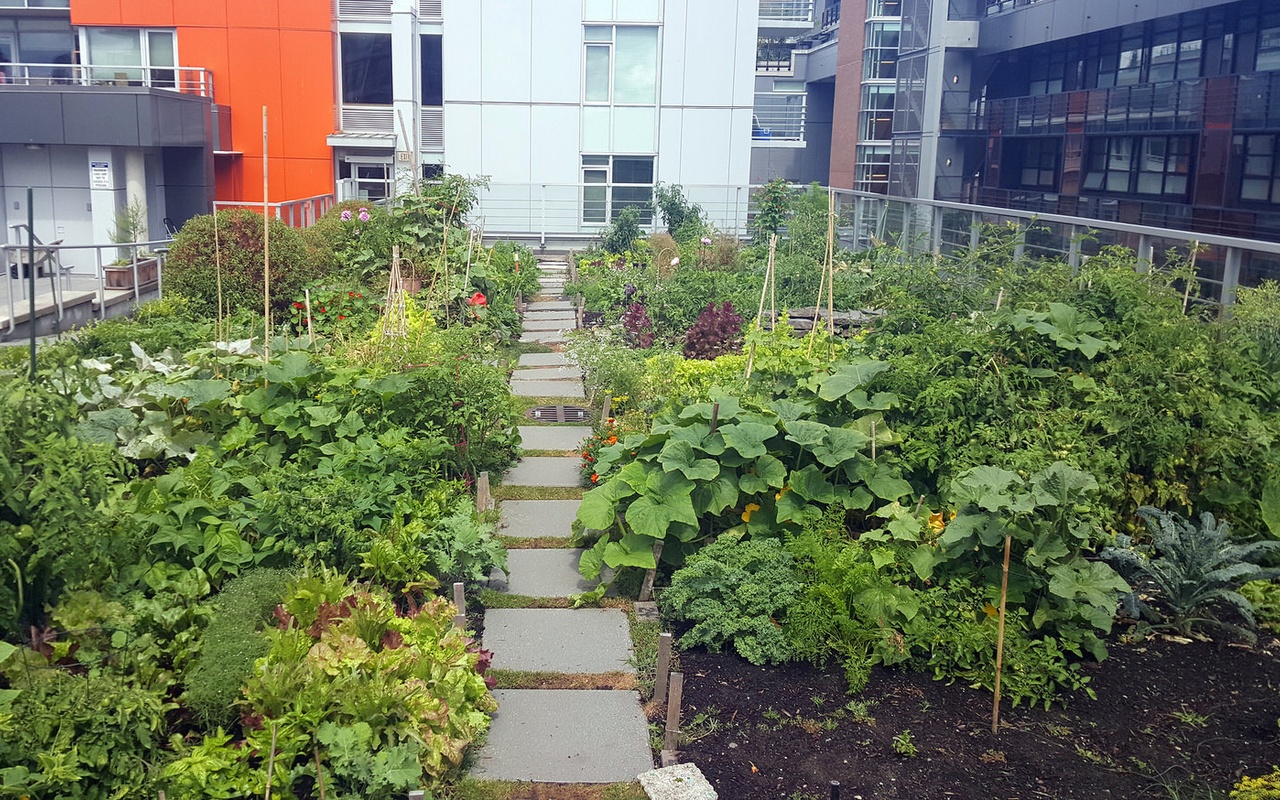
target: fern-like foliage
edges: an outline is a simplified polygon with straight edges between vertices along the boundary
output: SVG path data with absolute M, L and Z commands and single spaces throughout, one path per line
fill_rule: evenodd
M 1114 563 L 1122 574 L 1130 575 L 1135 589 L 1124 601 L 1131 613 L 1163 622 L 1159 625 L 1189 635 L 1196 627 L 1216 627 L 1255 641 L 1254 631 L 1218 618 L 1214 610 L 1226 606 L 1233 607 L 1251 627 L 1255 625 L 1253 605 L 1238 590 L 1245 582 L 1273 578 L 1278 571 L 1265 568 L 1258 563 L 1264 556 L 1280 549 L 1278 541 L 1238 542 L 1231 540 L 1229 522 L 1216 520 L 1210 512 L 1201 513 L 1198 525 L 1175 513 L 1145 506 L 1139 510 L 1151 536 L 1151 545 L 1140 548 L 1124 541 L 1121 547 L 1107 548 L 1102 555 Z M 1160 608 L 1153 607 L 1142 600 L 1144 588 L 1160 600 Z

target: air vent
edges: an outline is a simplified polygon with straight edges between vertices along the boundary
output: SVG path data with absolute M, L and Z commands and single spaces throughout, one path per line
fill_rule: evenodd
M 591 413 L 587 408 L 565 405 L 547 405 L 534 408 L 528 411 L 527 415 L 530 419 L 543 422 L 565 423 L 570 422 L 584 422 L 590 418 Z

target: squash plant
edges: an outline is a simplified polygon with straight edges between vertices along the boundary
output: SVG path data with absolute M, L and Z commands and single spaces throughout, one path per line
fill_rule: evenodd
M 581 557 L 580 570 L 587 579 L 598 579 L 604 566 L 655 568 L 654 545 L 663 542 L 662 560 L 677 566 L 704 542 L 731 528 L 755 537 L 796 530 L 835 503 L 863 512 L 913 493 L 913 487 L 900 476 L 891 454 L 883 450 L 897 441 L 881 413 L 895 402 L 890 395 L 869 396 L 863 387 L 889 365 L 867 360 L 808 378 L 804 388 L 811 395 L 797 400 L 779 399 L 753 409 L 729 395 L 659 414 L 649 435 L 634 435 L 600 452 L 596 468 L 602 484 L 585 495 L 577 517 L 581 527 L 604 534 Z M 582 598 L 587 601 L 604 592 L 604 584 Z

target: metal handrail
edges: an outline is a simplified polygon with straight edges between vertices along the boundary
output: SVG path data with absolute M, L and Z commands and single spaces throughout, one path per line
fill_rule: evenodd
M 214 99 L 213 76 L 210 70 L 200 67 L 175 66 L 171 67 L 41 63 L 18 62 L 0 65 L 0 89 L 12 86 L 35 87 L 68 86 L 101 87 L 124 86 L 155 88 Z
M 40 270 L 42 263 L 56 267 L 57 274 L 53 276 L 52 295 L 57 311 L 57 319 L 60 323 L 65 313 L 65 292 L 75 277 L 72 273 L 75 267 L 62 265 L 62 253 L 68 251 L 93 251 L 96 270 L 96 289 L 99 319 L 106 319 L 106 274 L 103 266 L 119 259 L 113 258 L 103 259 L 103 251 L 130 252 L 129 265 L 132 273 L 134 302 L 140 301 L 141 293 L 138 269 L 139 263 L 153 257 L 157 259 L 156 291 L 159 296 L 163 283 L 162 273 L 168 246 L 172 244 L 172 238 L 138 242 L 94 245 L 36 244 L 33 249 L 46 255 L 30 265 L 23 259 L 29 248 L 26 244 L 0 244 L 0 267 L 4 268 L 5 300 L 8 313 L 7 336 L 16 329 L 15 296 L 14 283 L 18 285 L 18 299 L 26 299 L 29 277 L 23 277 L 23 266 L 28 270 Z M 29 320 L 28 324 L 35 324 L 35 320 Z

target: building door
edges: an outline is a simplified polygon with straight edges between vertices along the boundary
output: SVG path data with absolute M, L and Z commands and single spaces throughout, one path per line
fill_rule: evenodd
M 339 163 L 339 178 L 354 180 L 356 196 L 360 199 L 373 202 L 384 201 L 392 196 L 393 165 L 390 157 L 368 156 L 344 156 Z

